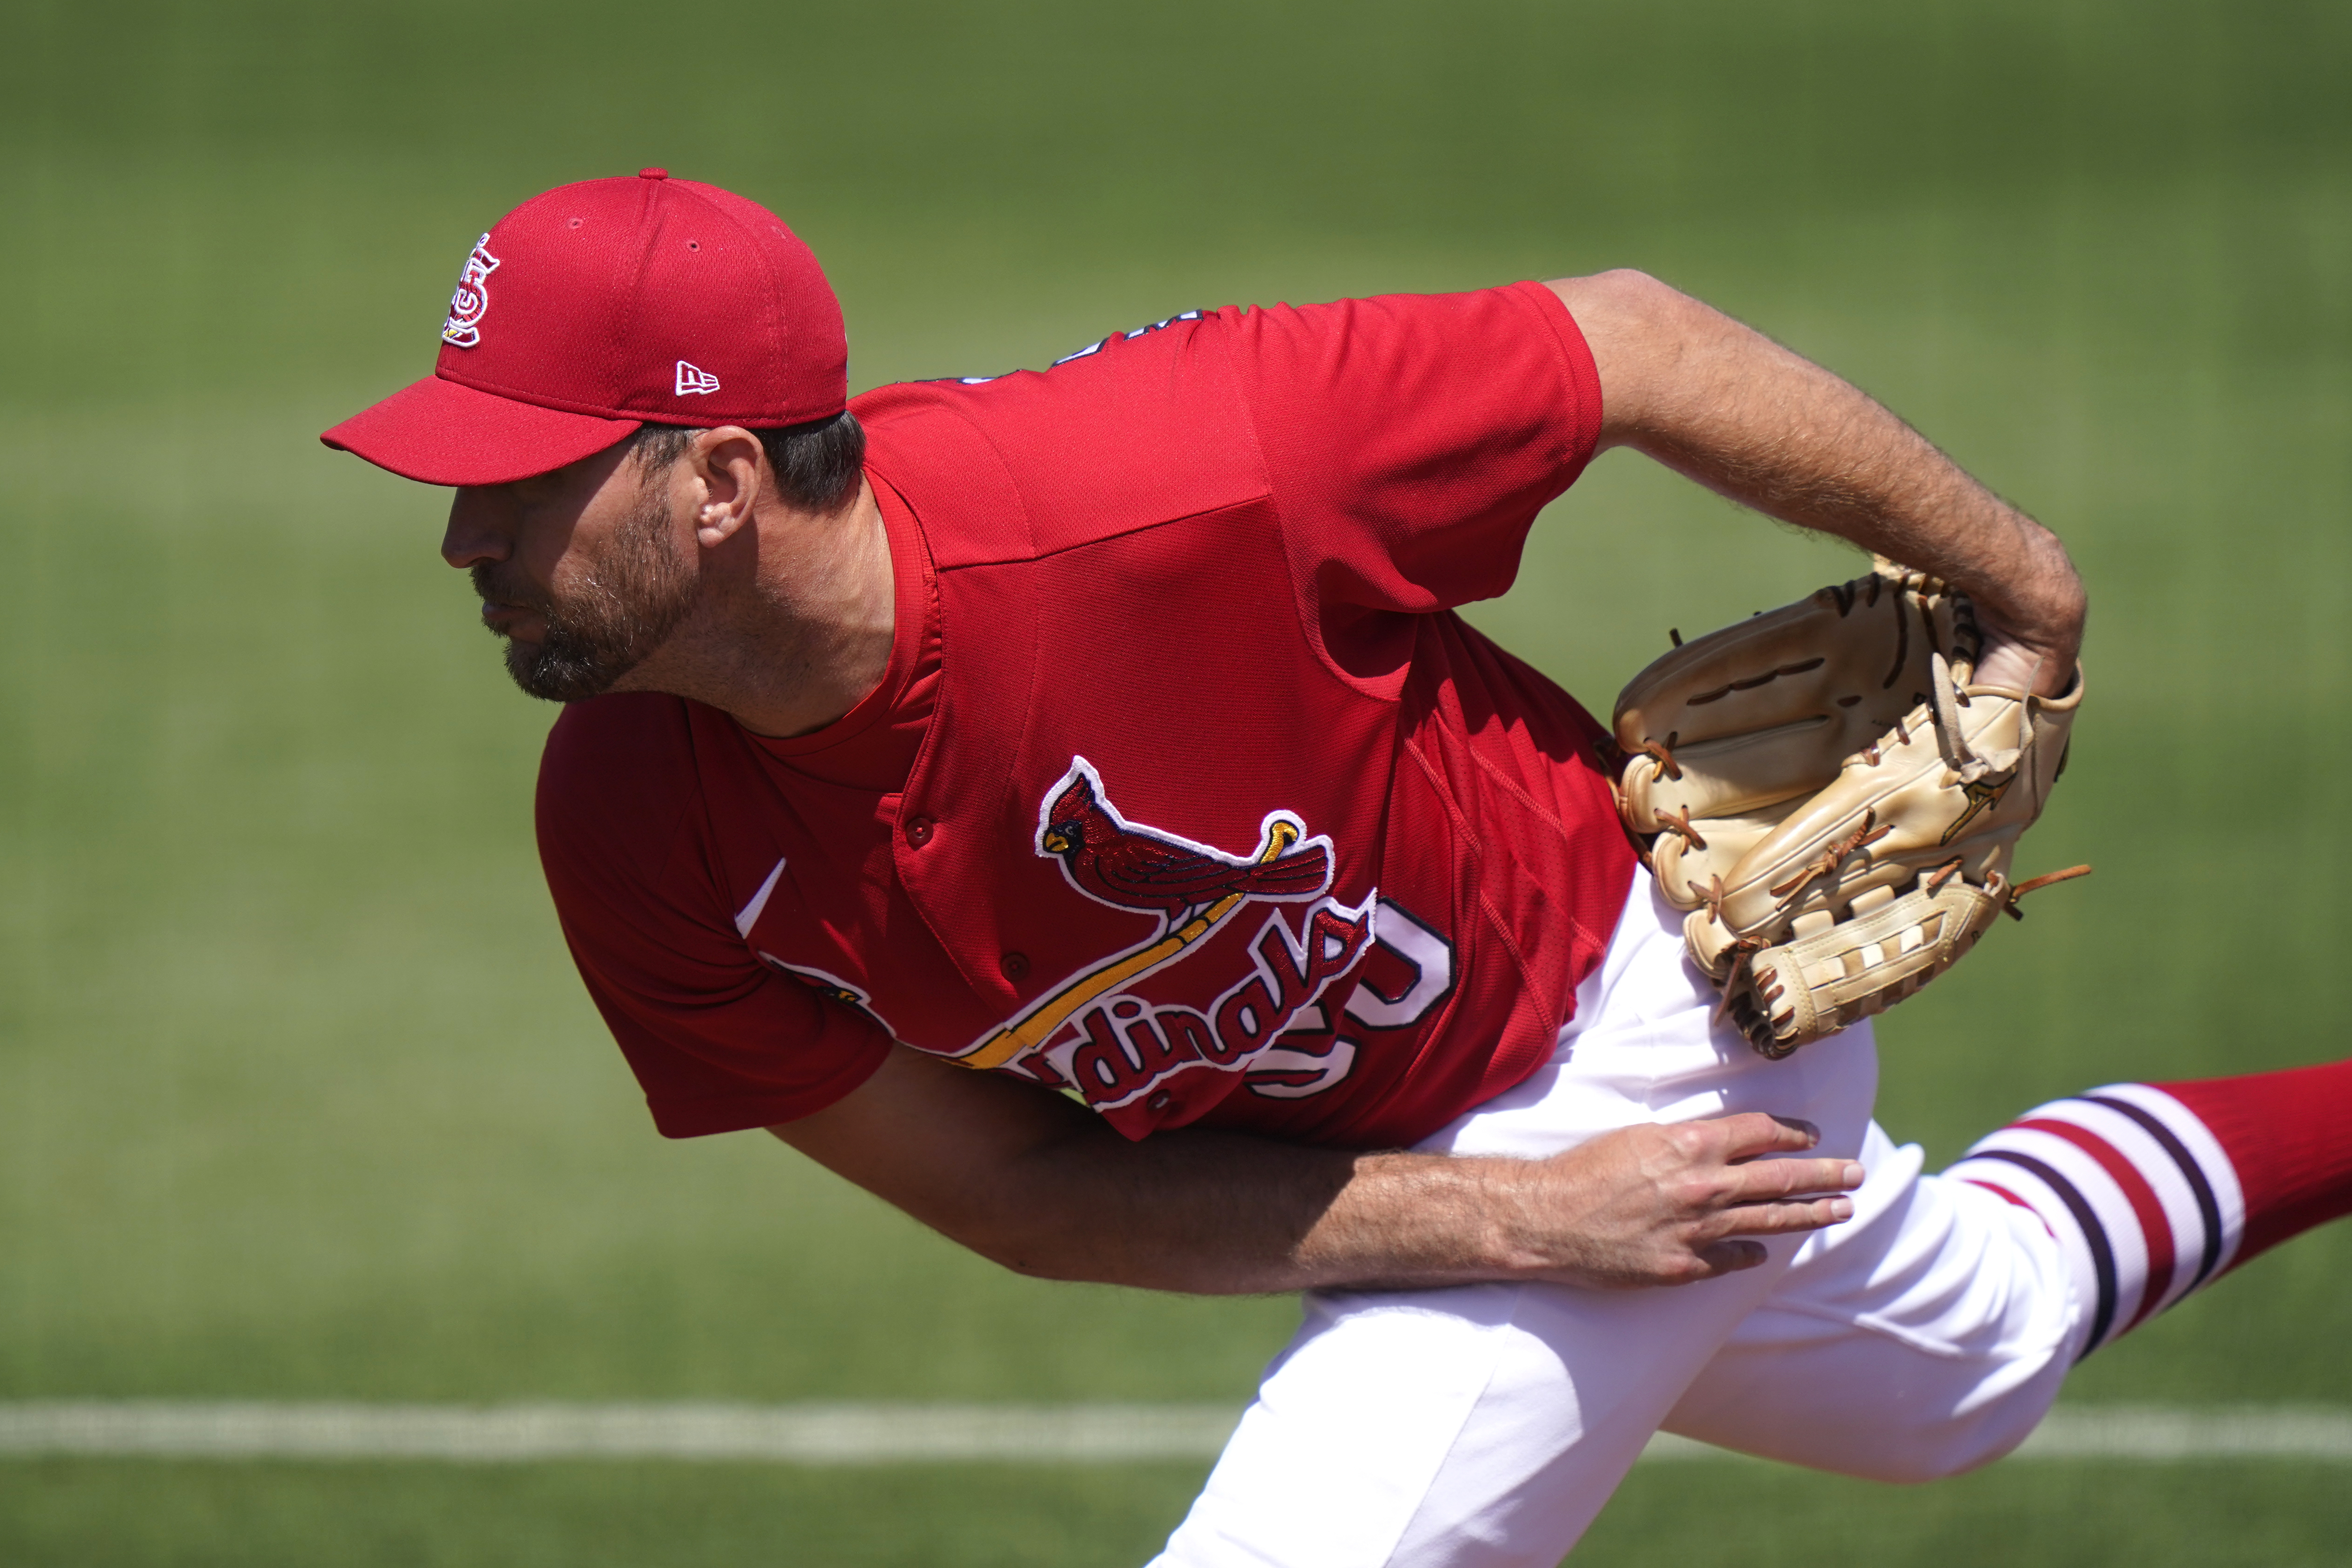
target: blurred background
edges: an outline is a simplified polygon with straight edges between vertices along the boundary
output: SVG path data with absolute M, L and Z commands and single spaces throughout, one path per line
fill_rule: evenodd
M 1459 288 L 1633 264 L 1733 311 L 1870 389 L 2070 541 L 2094 592 L 2088 707 L 2068 780 L 2019 869 L 2098 864 L 1885 1025 L 1884 1121 L 1940 1161 L 2027 1104 L 2092 1083 L 2292 1065 L 2344 1055 L 2351 822 L 2352 7 L 2287 0 L 1693 0 L 1135 5 L 876 0 L 855 5 L 11 0 L 0 76 L 0 1399 L 1242 1401 L 1296 1319 L 1288 1300 L 1197 1301 L 1021 1281 L 960 1253 L 757 1134 L 666 1144 L 570 971 L 537 869 L 528 805 L 549 709 L 516 693 L 436 547 L 446 498 L 319 447 L 317 430 L 428 369 L 457 262 L 499 214 L 547 185 L 658 163 L 772 205 L 823 257 L 848 312 L 854 383 L 1004 371 L 1189 307 Z M 1180 1515 L 1206 1466 L 304 1465 L 0 1460 L 0 1560 L 21 1563 L 1115 1563 L 1141 1562 Z M 2341 1468 L 2258 1462 L 2020 1465 L 1905 1491 L 1744 1463 L 1642 1468 L 1576 1558 L 1600 1564 L 2336 1563 L 2352 1510 Z M 1514 593 L 1475 616 L 1601 709 L 1677 626 L 1696 631 L 1851 574 L 1852 563 L 1617 453 L 1549 512 Z M 2270 1256 L 2084 1367 L 2072 1402 L 2352 1405 L 2352 1228 Z

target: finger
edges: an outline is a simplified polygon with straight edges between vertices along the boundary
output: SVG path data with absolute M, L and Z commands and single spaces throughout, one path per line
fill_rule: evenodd
M 1971 684 L 2021 689 L 2029 687 L 2037 695 L 2054 698 L 2073 681 L 2079 641 L 2062 638 L 2035 640 L 1996 633 L 1988 635 Z
M 1802 1120 L 1750 1112 L 1722 1119 L 1716 1122 L 1726 1139 L 1725 1161 L 1730 1163 L 1749 1160 L 1769 1154 L 1800 1152 L 1816 1146 L 1820 1138 L 1819 1128 Z
M 1727 1205 L 1801 1195 L 1829 1194 L 1855 1190 L 1864 1184 L 1866 1173 L 1859 1162 L 1841 1159 L 1783 1159 L 1744 1163 L 1727 1173 L 1723 1192 Z
M 1713 1278 L 1754 1268 L 1763 1263 L 1769 1256 L 1762 1243 L 1751 1240 L 1731 1239 L 1715 1243 L 1699 1250 L 1696 1255 L 1708 1271 L 1695 1278 Z
M 1725 1237 L 1788 1235 L 1816 1230 L 1851 1219 L 1854 1210 L 1853 1199 L 1840 1196 L 1742 1205 L 1721 1212 L 1710 1227 Z

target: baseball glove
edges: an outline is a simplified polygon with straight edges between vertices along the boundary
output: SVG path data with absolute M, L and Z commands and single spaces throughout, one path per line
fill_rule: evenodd
M 1617 700 L 1613 729 L 1624 753 L 1618 804 L 1665 898 L 1684 910 L 1689 955 L 1723 992 L 1723 1009 L 1759 1053 L 1775 1058 L 1906 998 L 1952 965 L 2026 891 L 2088 871 L 2082 866 L 2015 885 L 2010 872 L 2017 839 L 2038 817 L 2063 767 L 2083 688 L 2080 671 L 2060 699 L 1970 683 L 1983 641 L 1968 598 L 1937 581 L 1881 561 L 1873 574 L 1677 647 L 1636 676 Z

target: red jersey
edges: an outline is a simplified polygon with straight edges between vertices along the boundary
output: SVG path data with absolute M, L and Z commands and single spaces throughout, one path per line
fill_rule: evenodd
M 1601 390 L 1583 337 L 1549 289 L 1525 284 L 1475 293 L 1188 315 L 1108 340 L 1042 373 L 880 388 L 856 400 L 897 570 L 898 632 L 888 676 L 853 713 L 810 737 L 766 741 L 714 709 L 665 695 L 613 695 L 570 707 L 551 734 L 538 794 L 541 856 L 577 965 L 669 1136 L 777 1124 L 822 1110 L 864 1081 L 891 1041 L 1077 1092 L 1129 1137 L 1195 1121 L 1360 1148 L 1412 1143 L 1544 1063 L 1621 914 L 1633 864 L 1594 750 L 1601 731 L 1569 696 L 1452 613 L 1510 585 L 1530 521 L 1579 474 L 1598 439 Z

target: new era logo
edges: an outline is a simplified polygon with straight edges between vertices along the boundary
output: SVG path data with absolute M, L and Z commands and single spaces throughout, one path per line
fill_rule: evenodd
M 717 392 L 721 387 L 718 377 L 681 359 L 676 365 L 675 395 L 681 396 L 694 395 L 706 395 Z

